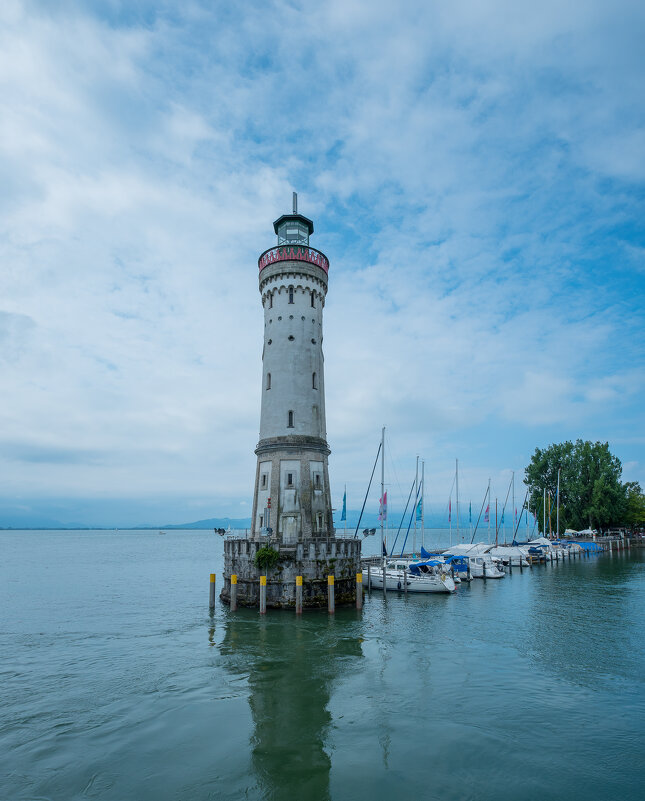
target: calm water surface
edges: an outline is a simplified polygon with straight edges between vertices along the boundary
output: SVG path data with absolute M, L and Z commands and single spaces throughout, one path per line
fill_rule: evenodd
M 514 572 L 500 582 L 462 584 L 454 596 L 366 598 L 364 611 L 339 610 L 333 619 L 318 611 L 298 619 L 291 613 L 230 612 L 219 604 L 212 616 L 208 610 L 208 573 L 216 570 L 221 587 L 222 540 L 205 532 L 0 532 L 0 799 L 116 799 L 388 799 L 408 797 L 436 799 L 642 799 L 645 793 L 645 550 Z

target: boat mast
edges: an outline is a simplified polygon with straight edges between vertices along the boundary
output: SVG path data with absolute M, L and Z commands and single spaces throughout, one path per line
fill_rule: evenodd
M 384 496 L 384 449 L 385 427 L 384 425 L 382 429 L 381 454 L 381 511 L 380 520 L 381 535 L 383 562 L 384 567 L 385 565 L 385 560 L 386 548 L 384 524 L 386 506 Z M 384 592 L 385 590 L 385 583 L 384 585 Z
M 459 508 L 459 491 L 458 468 L 458 459 L 456 459 L 456 505 L 457 527 L 457 538 L 458 544 L 460 537 L 460 531 Z
M 490 514 L 490 488 L 491 480 L 489 477 L 488 488 L 488 544 L 490 544 L 490 526 L 491 528 L 490 519 L 491 515 Z
M 512 529 L 514 533 L 517 525 L 515 502 L 514 479 L 514 471 L 512 471 L 512 498 L 513 514 Z M 515 533 L 512 538 L 515 539 Z
M 425 488 L 424 477 L 424 462 L 422 459 L 422 467 L 421 490 L 421 509 L 422 513 L 421 524 L 421 543 L 423 548 L 425 544 L 424 539 L 425 530 L 424 529 L 424 515 L 425 511 L 424 492 Z
M 558 468 L 557 483 L 557 504 L 556 521 L 557 519 L 556 526 L 556 534 L 558 540 L 560 536 L 559 531 L 559 515 L 560 493 L 560 467 Z
M 413 554 L 417 553 L 416 552 L 417 536 L 417 512 L 419 496 L 418 473 L 419 460 L 419 456 L 417 454 L 416 461 L 415 486 L 415 495 L 414 518 L 413 546 Z

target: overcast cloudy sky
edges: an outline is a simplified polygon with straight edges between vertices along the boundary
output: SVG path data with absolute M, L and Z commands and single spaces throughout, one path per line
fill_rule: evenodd
M 445 506 L 459 457 L 463 494 L 479 504 L 490 476 L 494 494 L 503 496 L 511 469 L 521 473 L 535 447 L 570 438 L 606 440 L 624 464 L 624 479 L 645 481 L 644 373 L 645 193 L 645 5 L 639 0 L 524 3 L 513 0 L 270 2 L 25 2 L 2 0 L 0 18 L 0 524 L 22 514 L 113 525 L 249 515 L 259 425 L 262 314 L 257 286 L 257 256 L 275 241 L 271 222 L 290 208 L 292 190 L 298 190 L 300 210 L 315 221 L 314 245 L 332 262 L 325 318 L 327 418 L 332 488 L 336 506 L 347 482 L 349 507 L 360 508 L 383 424 L 388 427 L 388 480 L 394 507 L 413 476 L 415 455 L 425 457 L 428 502 Z

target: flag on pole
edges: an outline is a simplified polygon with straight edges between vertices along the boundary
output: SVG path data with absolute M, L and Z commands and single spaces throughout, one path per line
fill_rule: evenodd
M 469 502 L 469 523 L 472 523 L 472 504 L 473 503 Z
M 517 507 L 515 507 L 515 523 L 517 523 Z
M 416 521 L 419 522 L 422 520 L 423 513 L 422 508 L 422 498 L 420 498 L 417 504 L 416 511 Z
M 500 521 L 500 525 L 504 523 L 504 511 L 502 511 L 501 519 Z
M 379 512 L 378 521 L 387 521 L 387 491 L 385 491 L 383 495 L 379 500 Z
M 346 519 L 346 489 L 343 496 L 343 504 L 342 508 L 341 521 L 345 521 Z
M 451 499 L 449 499 L 449 507 L 448 522 L 451 522 Z
M 484 517 L 484 522 L 488 523 L 490 519 L 489 517 L 490 505 L 491 504 L 487 505 Z

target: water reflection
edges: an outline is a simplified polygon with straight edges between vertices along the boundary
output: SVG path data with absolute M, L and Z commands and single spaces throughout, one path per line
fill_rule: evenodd
M 273 799 L 305 797 L 323 800 L 329 798 L 329 779 L 331 760 L 326 744 L 331 718 L 328 707 L 334 684 L 348 670 L 355 669 L 357 661 L 362 655 L 360 640 L 361 619 L 355 612 L 344 611 L 331 618 L 316 612 L 308 614 L 301 619 L 287 613 L 277 612 L 262 618 L 250 609 L 227 615 L 221 650 L 230 671 L 248 677 L 249 701 L 254 727 L 251 743 L 253 768 L 258 787 L 263 797 Z
M 535 601 L 530 622 L 529 644 L 542 666 L 560 673 L 563 677 L 578 684 L 594 686 L 607 680 L 608 676 L 615 678 L 630 675 L 634 668 L 633 627 L 630 622 L 633 618 L 630 602 L 630 589 L 635 586 L 635 572 L 642 575 L 644 564 L 641 554 L 631 555 L 622 552 L 614 555 L 607 554 L 576 562 L 566 563 L 537 574 L 534 584 Z

